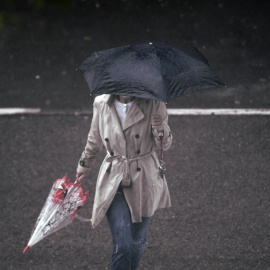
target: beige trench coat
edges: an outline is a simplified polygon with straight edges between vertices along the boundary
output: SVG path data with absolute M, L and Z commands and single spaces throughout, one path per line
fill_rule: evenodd
M 94 164 L 96 155 L 104 145 L 107 151 L 107 154 L 102 164 L 98 175 L 92 217 L 92 226 L 96 227 L 105 215 L 116 193 L 120 183 L 128 184 L 131 180 L 131 188 L 122 188 L 131 213 L 132 222 L 141 222 L 141 217 L 149 217 L 153 215 L 156 209 L 170 207 L 171 203 L 166 178 L 162 179 L 159 174 L 159 159 L 156 151 L 160 149 L 160 140 L 157 131 L 151 129 L 151 118 L 152 114 L 160 114 L 163 119 L 164 129 L 163 150 L 165 151 L 171 146 L 172 136 L 168 124 L 168 119 L 166 107 L 163 102 L 136 98 L 129 110 L 121 126 L 113 101 L 114 95 L 102 95 L 95 98 L 93 106 L 93 117 L 85 149 L 82 154 L 77 168 L 77 172 L 89 174 Z

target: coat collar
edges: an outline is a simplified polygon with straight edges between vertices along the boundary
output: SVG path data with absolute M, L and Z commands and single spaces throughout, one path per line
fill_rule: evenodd
M 122 130 L 125 130 L 132 126 L 144 118 L 144 114 L 140 108 L 139 105 L 142 101 L 142 99 L 136 97 L 133 101 L 133 103 L 128 112 L 126 117 L 122 123 Z M 121 126 L 116 110 L 113 103 L 114 101 L 115 96 L 113 95 L 109 95 L 106 97 L 108 106 L 112 107 L 111 108 L 113 118 L 117 118 L 118 119 L 113 119 L 118 122 L 120 126 Z
M 122 124 L 123 131 L 124 130 L 125 130 L 132 126 L 144 118 L 144 114 L 140 108 L 137 102 L 136 102 L 137 100 L 135 98 L 134 102 L 128 111 L 127 115 Z
M 105 103 L 106 104 L 108 105 L 106 109 L 106 114 L 105 118 L 107 122 L 111 124 L 115 131 L 117 133 L 123 137 L 123 139 L 125 138 L 121 125 L 117 112 L 113 103 L 114 97 L 113 95 L 104 95 L 103 99 Z

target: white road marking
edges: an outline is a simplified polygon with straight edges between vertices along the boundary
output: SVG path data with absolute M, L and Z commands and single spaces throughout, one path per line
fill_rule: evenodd
M 169 115 L 270 115 L 270 109 L 222 109 L 172 109 L 168 108 L 167 111 Z
M 231 108 L 213 109 L 185 109 L 167 108 L 168 115 L 180 116 L 183 115 L 270 115 L 270 109 L 235 109 Z M 44 111 L 40 108 L 0 108 L 0 115 L 6 115 L 27 114 L 31 114 L 54 115 L 87 115 L 92 114 L 92 111 L 88 110 L 87 111 L 83 110 L 82 111 L 60 110 L 55 111 L 53 110 Z
M 0 115 L 6 115 L 23 114 L 37 114 L 41 112 L 41 109 L 39 108 L 0 108 Z

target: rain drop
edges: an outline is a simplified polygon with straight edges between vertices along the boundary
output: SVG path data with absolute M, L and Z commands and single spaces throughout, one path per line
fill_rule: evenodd
M 89 36 L 84 36 L 83 39 L 87 41 L 91 41 L 91 37 Z

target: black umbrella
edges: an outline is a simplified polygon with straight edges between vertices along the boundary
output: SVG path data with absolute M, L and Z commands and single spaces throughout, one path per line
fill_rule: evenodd
M 102 94 L 129 95 L 149 99 L 156 99 L 166 102 L 174 98 L 204 89 L 224 85 L 215 73 L 211 69 L 205 57 L 194 47 L 182 45 L 177 49 L 173 48 L 167 44 L 146 43 L 148 44 L 129 45 L 101 51 L 92 53 L 89 58 L 84 61 L 79 68 L 83 73 L 92 94 Z

